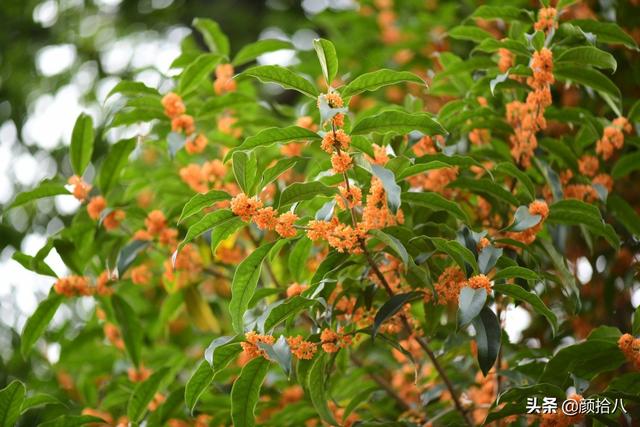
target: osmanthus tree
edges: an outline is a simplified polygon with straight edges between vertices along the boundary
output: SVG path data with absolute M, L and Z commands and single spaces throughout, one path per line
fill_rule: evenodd
M 421 77 L 398 66 L 354 74 L 339 65 L 341 47 L 325 39 L 315 40 L 314 79 L 280 66 L 250 64 L 260 54 L 292 46 L 280 40 L 261 40 L 231 54 L 228 40 L 215 22 L 202 18 L 193 22 L 210 51 L 187 49 L 173 63 L 178 72 L 174 91 L 163 94 L 138 82 L 120 82 L 111 92 L 124 101 L 104 129 L 141 122 L 152 122 L 150 133 L 115 143 L 103 157 L 93 153 L 95 135 L 91 118 L 82 114 L 76 121 L 69 156 L 75 176 L 48 181 L 14 199 L 14 207 L 38 198 L 71 193 L 84 204 L 67 227 L 51 237 L 34 257 L 18 252 L 13 257 L 27 268 L 52 277 L 52 291 L 26 323 L 9 366 L 23 365 L 23 374 L 0 391 L 0 421 L 5 425 L 167 425 L 171 426 L 334 425 L 572 425 L 588 418 L 596 425 L 630 425 L 639 397 L 640 317 L 632 314 L 630 294 L 640 226 L 633 177 L 640 164 L 634 125 L 640 118 L 639 108 L 607 76 L 617 65 L 609 45 L 637 50 L 634 40 L 615 24 L 575 18 L 579 6 L 564 1 L 532 11 L 508 6 L 482 6 L 462 25 L 449 29 L 448 38 L 474 44 L 466 59 L 440 48 L 434 74 Z M 406 53 L 405 37 L 391 1 L 377 1 L 349 19 L 365 21 L 376 15 L 384 48 Z M 564 414 L 560 405 L 568 396 L 575 401 L 605 398 L 620 404 L 606 414 Z M 532 315 L 521 342 L 512 343 L 503 332 L 506 310 L 516 304 Z M 47 327 L 60 306 L 83 307 L 88 297 L 96 304 L 90 313 Z M 293 104 L 282 104 L 267 95 L 260 81 L 300 93 Z M 596 264 L 593 282 L 583 286 L 574 277 L 579 256 Z M 72 274 L 59 278 L 43 259 L 54 247 Z M 557 411 L 529 414 L 528 399 L 557 399 Z M 53 342 L 60 346 L 60 359 L 52 364 L 43 356 Z

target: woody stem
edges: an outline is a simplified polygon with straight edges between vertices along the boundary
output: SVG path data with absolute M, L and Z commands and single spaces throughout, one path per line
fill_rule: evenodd
M 444 382 L 452 397 L 456 409 L 461 415 L 468 425 L 472 426 L 473 424 L 469 418 L 466 410 L 462 407 L 459 396 L 453 384 L 442 366 L 439 362 L 435 354 L 425 339 L 415 334 L 406 317 L 402 313 L 401 320 L 404 328 L 409 337 L 413 336 L 416 341 L 425 352 L 436 369 L 439 375 Z M 377 277 L 383 285 L 390 297 L 395 296 L 394 292 L 367 249 L 363 240 L 361 240 L 361 246 L 368 262 Z
M 407 410 L 411 409 L 410 405 L 399 395 L 396 392 L 386 379 L 376 373 L 370 372 L 368 374 L 373 381 L 374 381 L 387 392 L 388 395 L 394 399 L 403 410 Z M 351 359 L 354 364 L 359 367 L 364 367 L 363 362 L 353 354 L 351 354 Z

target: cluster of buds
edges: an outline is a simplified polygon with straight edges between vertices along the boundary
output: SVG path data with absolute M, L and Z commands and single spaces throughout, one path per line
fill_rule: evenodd
M 152 240 L 157 239 L 162 244 L 172 247 L 176 245 L 178 232 L 174 229 L 167 226 L 167 221 L 165 216 L 160 210 L 152 210 L 147 216 L 144 221 L 145 229 L 139 230 L 134 234 L 133 238 L 136 240 Z
M 231 200 L 230 206 L 233 213 L 238 216 L 244 221 L 253 221 L 260 229 L 267 230 L 275 230 L 281 237 L 286 238 L 293 237 L 297 234 L 294 224 L 298 220 L 298 216 L 292 212 L 288 212 L 278 215 L 276 211 L 271 207 L 263 207 L 262 201 L 254 197 L 249 197 L 243 193 L 240 193 Z
M 215 73 L 216 77 L 213 85 L 214 91 L 217 95 L 221 95 L 226 93 L 235 92 L 236 88 L 236 82 L 233 78 L 234 70 L 233 66 L 230 64 L 221 64 L 216 67 Z
M 352 337 L 348 335 L 343 332 L 343 327 L 339 327 L 336 332 L 331 330 L 332 329 L 325 328 L 322 332 L 320 337 L 322 349 L 327 353 L 333 353 L 337 352 L 341 348 L 345 348 L 352 344 Z
M 491 293 L 491 282 L 487 276 L 483 274 L 476 275 L 466 280 L 464 272 L 457 266 L 451 266 L 446 268 L 440 275 L 437 282 L 434 286 L 438 299 L 438 304 L 445 305 L 449 303 L 458 303 L 461 290 L 465 287 L 469 287 L 473 289 L 485 289 L 487 293 Z M 429 302 L 433 300 L 433 296 L 431 292 L 425 292 L 425 301 Z
M 548 33 L 551 29 L 555 29 L 558 27 L 558 23 L 556 19 L 557 15 L 556 9 L 552 7 L 545 8 L 541 8 L 538 13 L 538 20 L 534 25 L 535 31 L 542 31 Z
M 555 80 L 553 74 L 553 58 L 551 50 L 543 48 L 534 53 L 530 65 L 533 75 L 527 79 L 527 83 L 533 90 L 528 94 L 526 102 L 514 101 L 508 104 L 506 108 L 506 118 L 513 128 L 515 133 L 510 138 L 512 145 L 511 153 L 515 160 L 527 169 L 530 165 L 533 153 L 537 146 L 537 140 L 536 133 L 541 130 L 546 129 L 547 125 L 544 115 L 544 111 L 552 102 L 550 86 Z
M 215 160 L 205 162 L 201 165 L 194 163 L 188 165 L 180 169 L 179 173 L 181 180 L 187 184 L 193 190 L 200 193 L 205 193 L 213 189 L 219 189 L 223 187 L 223 181 L 227 172 L 227 167 L 218 159 L 213 159 Z
M 297 336 L 288 337 L 287 340 L 289 346 L 292 354 L 298 359 L 305 360 L 311 360 L 317 351 L 317 344 L 309 341 L 304 340 L 302 336 L 299 335 Z
M 74 275 L 60 278 L 54 284 L 53 289 L 57 294 L 67 296 L 65 297 L 88 296 L 94 295 L 105 296 L 110 296 L 113 292 L 109 276 L 107 272 L 102 272 L 96 281 L 95 285 L 91 285 L 89 279 L 83 276 Z
M 103 212 L 107 207 L 107 203 L 105 198 L 101 196 L 92 197 L 87 206 L 87 212 L 90 218 L 96 221 L 99 220 Z M 118 228 L 120 224 L 126 217 L 126 213 L 121 209 L 114 209 L 102 218 L 102 224 L 106 230 L 112 230 Z
M 620 150 L 624 145 L 624 139 L 625 141 L 624 133 L 632 133 L 632 127 L 628 120 L 624 117 L 619 117 L 613 120 L 610 126 L 605 127 L 602 138 L 599 139 L 596 144 L 596 153 L 602 156 L 605 161 L 612 157 L 616 150 Z
M 208 140 L 204 134 L 198 134 L 197 136 L 187 139 L 185 143 L 185 151 L 189 154 L 197 154 L 203 152 L 206 147 L 208 143 Z
M 82 176 L 74 175 L 69 178 L 67 182 L 72 188 L 72 194 L 78 201 L 83 202 L 87 197 L 92 188 L 91 185 L 83 181 Z
M 625 356 L 628 361 L 633 364 L 636 369 L 640 369 L 640 338 L 636 338 L 629 334 L 623 334 L 620 338 L 618 342 L 618 346 Z
M 515 63 L 515 57 L 513 53 L 509 50 L 505 48 L 500 48 L 498 51 L 498 67 L 501 73 L 506 73 Z
M 508 232 L 507 237 L 521 242 L 528 245 L 534 242 L 538 233 L 542 230 L 544 221 L 545 221 L 549 214 L 549 209 L 547 203 L 540 200 L 536 200 L 529 205 L 529 215 L 539 215 L 541 218 L 539 222 L 534 226 L 519 232 Z
M 248 359 L 252 359 L 257 357 L 261 357 L 268 358 L 267 354 L 264 350 L 260 348 L 258 344 L 261 343 L 271 345 L 275 344 L 275 338 L 271 335 L 262 335 L 258 334 L 254 331 L 250 331 L 245 334 L 245 341 L 241 342 L 241 346 L 244 352 L 244 354 Z
M 172 132 L 183 132 L 188 136 L 195 132 L 195 122 L 192 116 L 186 114 L 186 108 L 182 99 L 179 95 L 173 92 L 169 92 L 163 97 L 161 102 L 166 116 L 171 119 Z

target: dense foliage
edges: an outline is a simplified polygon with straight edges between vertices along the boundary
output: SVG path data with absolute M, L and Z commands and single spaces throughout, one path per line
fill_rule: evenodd
M 0 425 L 166 425 L 170 426 L 431 425 L 570 425 L 587 419 L 595 425 L 629 425 L 639 414 L 640 318 L 631 305 L 640 232 L 638 190 L 640 104 L 634 98 L 638 87 L 628 82 L 621 88 L 611 76 L 637 67 L 637 42 L 615 22 L 603 22 L 585 3 L 565 1 L 531 10 L 506 5 L 477 7 L 466 20 L 444 27 L 457 6 L 378 0 L 352 11 L 321 14 L 315 18 L 325 34 L 291 67 L 253 64 L 261 54 L 294 47 L 284 40 L 261 40 L 235 50 L 216 22 L 198 17 L 174 64 L 175 88 L 165 93 L 136 81 L 121 81 L 109 94 L 122 100 L 107 125 L 96 130 L 89 114 L 77 117 L 68 156 L 74 175 L 47 181 L 15 198 L 9 209 L 59 194 L 71 194 L 84 203 L 69 224 L 33 256 L 16 251 L 13 257 L 26 268 L 51 277 L 52 288 L 16 338 L 12 358 L 2 364 L 7 385 L 0 393 Z M 609 414 L 527 414 L 528 398 L 567 399 L 608 399 L 624 403 Z M 152 124 L 149 132 L 94 151 L 107 130 L 143 122 Z M 503 334 L 507 314 L 516 304 L 533 318 L 520 339 Z M 60 278 L 43 260 L 54 249 L 71 272 Z M 93 301 L 89 316 L 69 316 L 55 327 L 48 327 L 57 311 L 73 312 Z M 52 364 L 45 354 L 52 344 L 60 345 L 60 358 Z M 585 262 L 593 270 L 584 284 L 575 277 Z

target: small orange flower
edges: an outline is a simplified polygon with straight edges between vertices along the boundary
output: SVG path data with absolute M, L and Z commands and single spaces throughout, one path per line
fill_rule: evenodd
M 599 161 L 597 157 L 590 155 L 583 155 L 578 161 L 580 173 L 586 176 L 593 177 L 597 172 L 599 168 Z
M 352 166 L 352 160 L 348 153 L 342 151 L 339 153 L 334 153 L 331 158 L 332 167 L 335 173 L 343 173 L 349 170 Z
M 136 383 L 142 382 L 149 378 L 152 374 L 152 370 L 148 368 L 141 364 L 139 370 L 134 367 L 129 368 L 127 372 L 128 373 L 128 377 L 131 382 Z
M 291 285 L 287 287 L 286 294 L 288 298 L 299 295 L 307 289 L 308 289 L 308 286 L 306 285 L 295 282 L 291 284 Z
M 263 205 L 261 201 L 256 198 L 250 198 L 243 193 L 240 193 L 232 199 L 230 203 L 230 206 L 233 213 L 238 216 L 244 221 L 249 221 Z
M 145 285 L 149 284 L 152 278 L 152 274 L 149 268 L 146 264 L 142 264 L 142 265 L 135 267 L 131 270 L 131 278 L 133 283 L 137 285 Z
M 538 21 L 534 25 L 535 30 L 540 31 L 548 32 L 553 28 L 557 28 L 558 26 L 556 19 L 557 12 L 555 8 L 550 7 L 546 8 L 540 8 L 538 15 Z
M 87 211 L 90 218 L 97 221 L 100 217 L 100 215 L 107 205 L 106 200 L 101 196 L 97 196 L 92 198 L 87 205 Z
M 68 184 L 73 185 L 72 194 L 77 200 L 81 202 L 85 200 L 91 190 L 92 186 L 83 181 L 82 177 L 76 175 L 72 175 L 68 180 Z
M 323 350 L 328 353 L 332 353 L 337 352 L 341 348 L 345 348 L 351 344 L 352 340 L 351 336 L 343 334 L 343 329 L 341 326 L 337 331 L 337 332 L 327 328 L 323 330 L 320 337 L 322 345 Z
M 267 230 L 274 230 L 278 222 L 277 212 L 271 207 L 266 207 L 257 210 L 252 218 L 253 220 L 260 229 Z
M 171 123 L 173 132 L 184 132 L 188 136 L 195 132 L 195 122 L 192 116 L 184 114 L 173 118 Z
M 79 296 L 87 296 L 92 294 L 92 289 L 89 285 L 89 282 L 86 277 L 73 275 L 63 278 L 59 278 L 54 285 L 54 291 L 58 294 L 68 297 Z
M 266 344 L 273 345 L 275 341 L 274 337 L 270 335 L 259 335 L 254 331 L 250 331 L 245 334 L 246 341 L 241 343 L 245 355 L 250 359 L 260 356 L 268 359 L 266 352 L 258 347 L 258 343 L 262 343 Z
M 289 238 L 295 236 L 297 232 L 294 226 L 295 221 L 297 221 L 298 217 L 295 213 L 291 212 L 286 212 L 278 217 L 277 222 L 275 229 L 280 236 L 284 238 Z
M 343 185 L 339 186 L 340 195 L 336 197 L 336 202 L 341 208 L 345 209 L 345 199 L 347 202 L 347 207 L 350 209 L 360 205 L 362 201 L 362 192 L 359 188 L 354 185 L 350 185 L 348 189 Z
M 185 113 L 186 109 L 184 104 L 180 96 L 172 92 L 169 92 L 163 97 L 161 102 L 164 108 L 165 114 L 168 117 L 172 119 L 181 115 Z
M 107 215 L 105 217 L 103 220 L 103 225 L 106 230 L 112 230 L 118 228 L 121 222 L 126 218 L 126 214 L 123 210 L 119 209 L 115 209 Z
M 314 355 L 317 351 L 317 344 L 309 341 L 305 341 L 302 336 L 299 335 L 294 337 L 288 337 L 287 340 L 292 353 L 297 359 L 309 360 L 313 358 Z
M 194 154 L 201 153 L 205 148 L 208 143 L 207 137 L 203 134 L 199 134 L 194 138 L 188 139 L 185 144 L 185 149 L 188 154 Z
M 501 73 L 507 72 L 514 64 L 514 56 L 510 50 L 501 47 L 498 51 L 499 60 L 498 58 L 498 67 Z
M 333 131 L 327 132 L 324 136 L 321 144 L 321 148 L 329 154 L 333 153 L 336 148 L 339 148 L 346 151 L 349 147 L 351 139 L 342 129 L 339 129 L 334 132 Z
M 144 221 L 147 230 L 150 234 L 154 235 L 158 235 L 161 231 L 165 229 L 167 225 L 166 218 L 163 213 L 159 210 L 154 210 L 149 213 Z
M 215 72 L 216 76 L 216 80 L 214 82 L 214 91 L 217 95 L 221 95 L 227 93 L 236 91 L 236 82 L 233 78 L 234 70 L 233 66 L 230 64 L 219 64 L 216 68 Z

